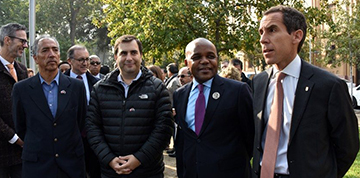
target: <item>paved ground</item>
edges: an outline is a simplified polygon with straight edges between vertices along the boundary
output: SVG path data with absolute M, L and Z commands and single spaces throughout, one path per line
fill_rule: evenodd
M 164 158 L 165 166 L 165 170 L 164 175 L 165 173 L 165 178 L 177 178 L 176 171 L 176 163 L 175 158 L 169 157 L 167 153 L 166 152 L 165 150 L 164 153 Z M 359 122 L 359 128 L 360 126 L 360 109 L 356 109 L 354 110 Z

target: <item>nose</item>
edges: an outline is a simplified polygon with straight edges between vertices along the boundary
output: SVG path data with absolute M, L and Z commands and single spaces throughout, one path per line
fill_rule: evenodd
M 260 35 L 260 42 L 261 44 L 268 43 L 268 39 L 265 33 L 264 33 Z
M 29 48 L 28 43 L 23 43 L 23 48 L 28 48 L 28 46 Z

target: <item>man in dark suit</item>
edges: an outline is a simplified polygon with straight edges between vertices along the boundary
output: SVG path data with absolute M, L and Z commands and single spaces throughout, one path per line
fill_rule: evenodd
M 305 38 L 307 25 L 304 15 L 295 9 L 284 6 L 276 6 L 266 11 L 260 23 L 259 32 L 261 37 L 260 42 L 266 63 L 273 66 L 253 78 L 253 90 L 255 129 L 254 156 L 253 163 L 254 177 L 259 177 L 324 178 L 330 178 L 343 177 L 353 162 L 359 149 L 358 127 L 357 120 L 352 107 L 346 84 L 339 78 L 302 60 L 298 55 Z M 270 128 L 268 123 L 272 123 L 272 112 L 281 114 L 279 119 L 280 123 L 279 129 L 280 133 L 277 139 L 280 144 L 275 144 L 276 148 L 272 146 L 266 147 L 274 144 L 273 140 L 270 144 L 266 143 L 276 129 Z M 272 103 L 278 90 L 276 86 L 282 86 L 283 99 L 279 99 L 279 105 L 271 107 Z M 275 76 L 285 74 L 285 78 L 277 80 Z M 274 112 L 280 105 L 284 106 L 281 111 Z M 269 155 L 274 156 L 274 160 L 266 161 Z
M 176 140 L 177 162 L 178 176 L 189 178 L 250 177 L 251 172 L 250 161 L 252 154 L 254 131 L 252 100 L 250 89 L 247 84 L 223 78 L 217 75 L 218 64 L 217 62 L 218 58 L 217 51 L 213 43 L 204 38 L 198 38 L 189 43 L 186 48 L 185 53 L 186 57 L 185 64 L 189 68 L 195 79 L 190 83 L 178 89 L 174 94 L 175 120 L 180 125 Z M 206 110 L 204 113 L 198 112 Z
M 90 63 L 89 67 L 89 71 L 94 77 L 99 79 L 103 79 L 105 75 L 100 73 L 101 66 L 101 62 L 100 58 L 96 55 L 93 55 L 89 56 Z
M 27 42 L 26 27 L 22 25 L 14 23 L 10 23 L 1 27 L 0 32 L 0 97 L 0 155 L 0 178 L 21 178 L 21 155 L 23 143 L 22 139 L 20 139 L 16 133 L 12 116 L 12 107 L 11 94 L 14 84 L 18 81 L 27 78 L 27 70 L 25 66 L 15 60 L 17 57 L 21 57 L 24 51 L 28 46 Z M 10 67 L 7 67 L 12 64 L 15 76 L 15 78 L 12 76 Z
M 68 61 L 72 67 L 71 69 L 66 71 L 64 74 L 73 78 L 76 78 L 84 82 L 85 88 L 86 93 L 87 103 L 89 103 L 90 97 L 90 93 L 92 89 L 94 84 L 100 79 L 96 78 L 88 71 L 89 63 L 89 53 L 85 46 L 78 45 L 74 45 L 68 49 L 67 53 Z M 85 130 L 83 130 L 82 133 L 84 147 L 85 153 L 85 157 L 86 171 L 89 177 L 90 178 L 96 178 L 101 177 L 101 173 L 100 164 L 95 154 L 91 148 L 87 140 Z
M 34 59 L 39 69 L 39 73 L 35 76 L 26 80 L 16 83 L 13 90 L 13 114 L 16 130 L 20 138 L 24 140 L 24 145 L 22 154 L 23 166 L 22 173 L 23 178 L 43 177 L 52 178 L 84 178 L 85 174 L 84 151 L 81 139 L 81 129 L 83 129 L 86 112 L 86 100 L 84 84 L 80 81 L 64 75 L 58 70 L 58 66 L 60 59 L 60 54 L 58 42 L 55 38 L 48 36 L 42 35 L 35 40 L 32 51 Z

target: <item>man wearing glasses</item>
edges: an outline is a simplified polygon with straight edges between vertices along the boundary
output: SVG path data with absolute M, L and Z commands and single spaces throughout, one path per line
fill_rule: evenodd
M 83 81 L 85 86 L 87 101 L 89 104 L 90 97 L 90 93 L 93 86 L 99 79 L 94 77 L 93 75 L 88 72 L 89 60 L 89 53 L 85 46 L 79 45 L 74 45 L 68 49 L 67 54 L 67 61 L 71 64 L 72 68 L 64 73 L 64 74 L 69 76 L 73 78 L 76 78 Z M 100 165 L 94 153 L 91 149 L 88 143 L 86 137 L 86 133 L 84 129 L 82 133 L 85 155 L 86 171 L 89 177 L 92 178 L 101 177 L 100 169 Z
M 21 57 L 24 51 L 28 46 L 27 42 L 26 27 L 20 24 L 14 23 L 10 23 L 1 27 L 0 32 L 0 90 L 1 88 L 0 97 L 0 157 L 0 178 L 20 178 L 22 165 L 21 162 L 21 154 L 23 142 L 15 132 L 11 106 L 12 105 L 11 96 L 13 85 L 18 81 L 27 78 L 27 70 L 25 66 L 15 60 L 17 57 Z
M 88 58 L 90 59 L 89 72 L 95 77 L 99 79 L 105 78 L 104 77 L 105 75 L 100 73 L 101 66 L 101 62 L 100 58 L 96 55 L 92 55 Z

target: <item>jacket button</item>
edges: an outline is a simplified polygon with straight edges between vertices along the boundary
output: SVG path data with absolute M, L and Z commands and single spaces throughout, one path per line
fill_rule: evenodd
M 56 121 L 53 125 L 55 128 L 57 125 Z
M 260 147 L 256 147 L 257 150 L 260 151 L 261 151 Z
M 56 138 L 54 138 L 54 142 L 57 142 L 59 140 Z
M 290 162 L 291 165 L 294 161 L 292 160 L 288 162 Z
M 55 157 L 58 158 L 59 156 L 59 154 L 55 154 Z

